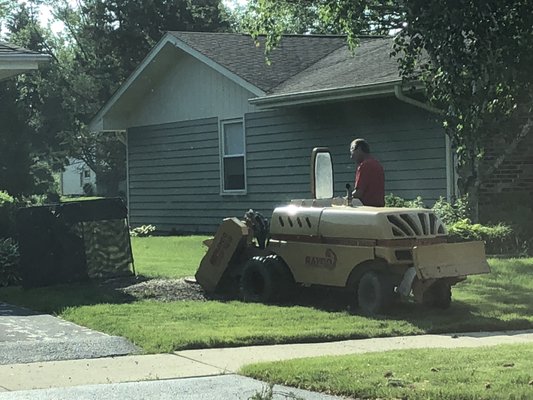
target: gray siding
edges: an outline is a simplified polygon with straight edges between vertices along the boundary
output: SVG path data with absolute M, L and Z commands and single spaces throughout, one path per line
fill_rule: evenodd
M 141 66 L 142 72 L 129 86 L 125 86 L 125 91 L 102 117 L 100 129 L 118 130 L 133 126 L 159 124 L 198 119 L 208 117 L 231 118 L 240 117 L 247 112 L 253 112 L 257 109 L 247 101 L 255 95 L 203 62 L 181 50 L 177 49 L 173 44 L 167 43 L 151 61 Z
M 128 131 L 130 194 L 130 217 L 132 225 L 155 224 L 159 229 L 195 232 L 212 232 L 225 216 L 241 216 L 249 208 L 253 208 L 269 216 L 274 207 L 291 199 L 309 197 L 310 177 L 309 157 L 313 146 L 329 146 L 333 154 L 337 195 L 343 195 L 346 182 L 353 185 L 355 165 L 349 161 L 348 146 L 354 137 L 365 137 L 370 143 L 372 151 L 384 166 L 386 175 L 386 191 L 409 199 L 420 195 L 429 203 L 446 194 L 445 135 L 430 115 L 413 107 L 391 99 L 277 111 L 248 113 L 245 117 L 248 191 L 247 196 L 220 195 L 220 183 L 218 133 L 218 118 L 212 118 L 153 126 L 133 128 Z
M 255 97 L 255 95 L 192 56 L 174 48 L 170 55 L 170 67 L 161 74 L 160 80 L 148 87 L 142 98 L 128 108 L 129 114 L 128 125 L 132 126 L 162 123 L 177 121 L 191 120 L 208 117 L 218 117 L 222 119 L 241 117 L 244 113 L 255 111 L 255 107 L 248 103 L 248 99 Z

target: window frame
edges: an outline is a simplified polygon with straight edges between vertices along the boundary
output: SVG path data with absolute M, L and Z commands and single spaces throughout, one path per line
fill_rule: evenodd
M 246 145 L 246 133 L 245 120 L 242 116 L 241 118 L 235 118 L 220 120 L 219 127 L 219 158 L 220 164 L 220 196 L 229 195 L 246 195 L 248 186 L 247 181 L 247 168 Z M 225 158 L 239 158 L 243 156 L 244 170 L 243 172 L 244 176 L 244 188 L 235 190 L 226 190 L 224 186 L 225 179 L 224 162 Z M 234 154 L 227 156 L 225 154 L 225 125 L 234 124 L 237 123 L 242 123 L 242 135 L 244 154 Z

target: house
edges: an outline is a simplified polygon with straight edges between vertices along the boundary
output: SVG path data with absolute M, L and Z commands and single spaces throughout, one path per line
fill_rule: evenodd
M 46 63 L 50 61 L 50 56 L 31 51 L 5 42 L 0 42 L 0 81 L 7 79 L 16 75 L 38 69 L 39 65 Z
M 96 173 L 91 169 L 81 160 L 69 158 L 69 163 L 61 173 L 60 178 L 60 191 L 63 196 L 74 196 L 93 195 L 97 193 L 96 184 Z
M 353 184 L 355 167 L 349 159 L 349 142 L 358 136 L 369 140 L 373 154 L 384 164 L 386 176 L 386 192 L 407 198 L 422 196 L 429 204 L 439 198 L 454 196 L 455 183 L 452 153 L 444 132 L 431 109 L 402 86 L 395 60 L 390 57 L 392 38 L 362 37 L 354 54 L 347 48 L 345 36 L 285 35 L 279 46 L 269 56 L 270 63 L 265 63 L 264 46 L 258 46 L 248 35 L 224 33 L 168 32 L 94 118 L 90 125 L 91 130 L 122 134 L 127 146 L 127 193 L 131 225 L 154 224 L 159 230 L 189 232 L 213 232 L 225 216 L 240 216 L 251 207 L 269 217 L 273 208 L 294 198 L 308 198 L 310 194 L 310 156 L 312 148 L 325 145 L 331 149 L 334 159 L 336 195 L 344 195 L 346 182 Z

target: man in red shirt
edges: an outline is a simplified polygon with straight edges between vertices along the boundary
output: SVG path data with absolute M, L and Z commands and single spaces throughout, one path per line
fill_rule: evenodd
M 365 139 L 356 139 L 351 143 L 350 150 L 350 158 L 358 164 L 356 172 L 354 190 L 352 194 L 353 198 L 359 198 L 364 206 L 384 207 L 384 171 L 379 161 L 374 158 L 370 155 L 370 148 Z

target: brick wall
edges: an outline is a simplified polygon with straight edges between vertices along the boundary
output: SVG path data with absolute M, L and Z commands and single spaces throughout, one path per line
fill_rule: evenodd
M 479 198 L 481 206 L 497 203 L 499 198 L 511 199 L 514 197 L 522 203 L 529 201 L 529 205 L 533 208 L 533 132 L 523 138 L 515 150 L 511 153 L 494 173 L 481 184 Z M 497 158 L 506 144 L 495 142 L 487 151 L 483 165 L 487 166 Z

